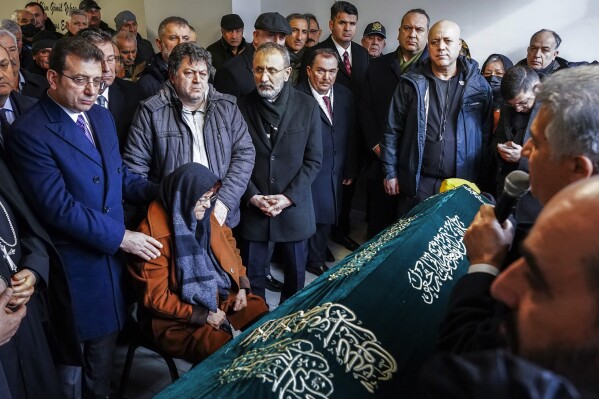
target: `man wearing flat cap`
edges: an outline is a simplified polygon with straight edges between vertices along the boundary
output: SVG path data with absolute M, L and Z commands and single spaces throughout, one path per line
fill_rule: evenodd
M 274 12 L 268 12 L 260 15 L 255 22 L 252 43 L 246 50 L 241 53 L 239 57 L 235 57 L 227 61 L 221 68 L 217 70 L 214 81 L 214 86 L 218 92 L 234 95 L 238 98 L 251 92 L 256 88 L 252 71 L 252 63 L 255 50 L 262 44 L 269 42 L 273 42 L 284 46 L 286 36 L 291 34 L 291 28 L 288 22 L 281 14 Z
M 371 60 L 378 57 L 382 55 L 383 50 L 386 44 L 386 31 L 384 26 L 379 22 L 373 22 L 368 24 L 364 32 L 361 44 L 368 52 L 370 59 Z
M 137 52 L 135 61 L 135 65 L 139 65 L 143 62 L 149 62 L 150 58 L 155 54 L 151 43 L 140 35 L 138 31 L 138 25 L 135 14 L 128 10 L 124 10 L 117 14 L 114 19 L 117 32 L 128 32 L 135 36 L 137 47 Z
M 49 56 L 53 46 L 57 39 L 57 38 L 51 31 L 40 31 L 33 37 L 32 46 L 32 51 L 34 63 L 30 65 L 27 69 L 30 72 L 46 77 L 46 73 L 49 67 Z
M 84 10 L 88 17 L 88 24 L 89 28 L 93 28 L 98 29 L 105 31 L 111 35 L 113 35 L 117 32 L 114 29 L 110 28 L 106 22 L 102 21 L 101 8 L 96 1 L 92 0 L 82 0 L 79 5 L 79 9 Z
M 221 68 L 225 62 L 234 57 L 239 55 L 251 46 L 243 37 L 244 23 L 240 16 L 236 14 L 226 14 L 221 19 L 221 31 L 222 37 L 218 40 L 210 45 L 206 49 L 212 54 L 212 66 L 217 70 Z

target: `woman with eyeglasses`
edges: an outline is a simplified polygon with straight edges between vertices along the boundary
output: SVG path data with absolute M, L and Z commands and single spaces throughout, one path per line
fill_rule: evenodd
M 250 294 L 250 285 L 231 231 L 228 227 L 220 225 L 212 212 L 221 183 L 217 176 L 201 164 L 192 162 L 181 166 L 163 180 L 160 187 L 158 198 L 149 206 L 146 219 L 140 224 L 139 231 L 152 236 L 163 244 L 160 257 L 149 261 L 138 259 L 130 264 L 128 269 L 133 278 L 138 296 L 138 320 L 142 331 L 153 337 L 160 348 L 172 356 L 183 358 L 196 363 L 213 353 L 236 335 L 236 331 L 246 327 L 267 312 L 267 306 L 260 297 Z

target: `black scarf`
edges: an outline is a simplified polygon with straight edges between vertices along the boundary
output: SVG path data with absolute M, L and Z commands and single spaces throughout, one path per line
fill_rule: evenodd
M 192 162 L 179 167 L 162 181 L 159 192 L 160 201 L 171 218 L 174 249 L 173 253 L 175 258 L 177 274 L 182 300 L 190 304 L 201 305 L 213 312 L 217 310 L 217 293 L 222 297 L 227 297 L 231 284 L 229 278 L 219 265 L 214 262 L 210 253 L 210 216 L 213 210 L 213 206 L 206 210 L 204 216 L 200 221 L 196 220 L 193 211 L 196 203 L 206 192 L 212 188 L 219 179 L 215 174 L 201 164 Z
M 275 101 L 271 102 L 265 98 L 260 96 L 260 105 L 258 110 L 267 130 L 265 131 L 270 132 L 269 127 L 278 128 L 285 112 L 288 101 L 290 89 L 290 82 L 285 82 L 281 91 L 278 97 Z

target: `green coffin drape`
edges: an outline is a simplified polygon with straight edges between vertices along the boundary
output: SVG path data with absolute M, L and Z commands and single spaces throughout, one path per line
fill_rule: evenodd
M 468 262 L 462 236 L 484 200 L 470 189 L 462 187 L 430 198 L 415 208 L 406 216 L 368 242 L 249 329 L 191 370 L 179 380 L 156 397 L 161 398 L 333 398 L 412 397 L 419 366 L 432 353 L 438 329 L 451 289 L 458 278 L 467 271 Z

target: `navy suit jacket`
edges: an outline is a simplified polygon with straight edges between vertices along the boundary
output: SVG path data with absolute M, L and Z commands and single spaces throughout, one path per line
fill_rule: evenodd
M 96 148 L 70 117 L 51 99 L 46 95 L 27 112 L 37 117 L 20 117 L 14 123 L 6 142 L 7 153 L 13 173 L 25 196 L 44 223 L 64 263 L 72 294 L 77 330 L 81 340 L 102 336 L 118 330 L 124 321 L 125 309 L 121 285 L 122 265 L 118 250 L 125 231 L 122 198 L 135 202 L 148 202 L 156 195 L 156 185 L 132 173 L 123 163 L 120 155 L 114 121 L 108 110 L 94 104 L 86 113 L 95 136 Z
M 323 147 L 323 161 L 318 174 L 312 185 L 312 193 L 316 223 L 329 224 L 335 224 L 341 208 L 342 190 L 342 182 L 344 178 L 354 178 L 356 174 L 355 148 L 351 145 L 354 141 L 352 139 L 355 133 L 355 115 L 352 95 L 349 89 L 335 82 L 333 89 L 333 124 L 319 106 Z M 295 88 L 313 97 L 308 81 L 303 81 Z

